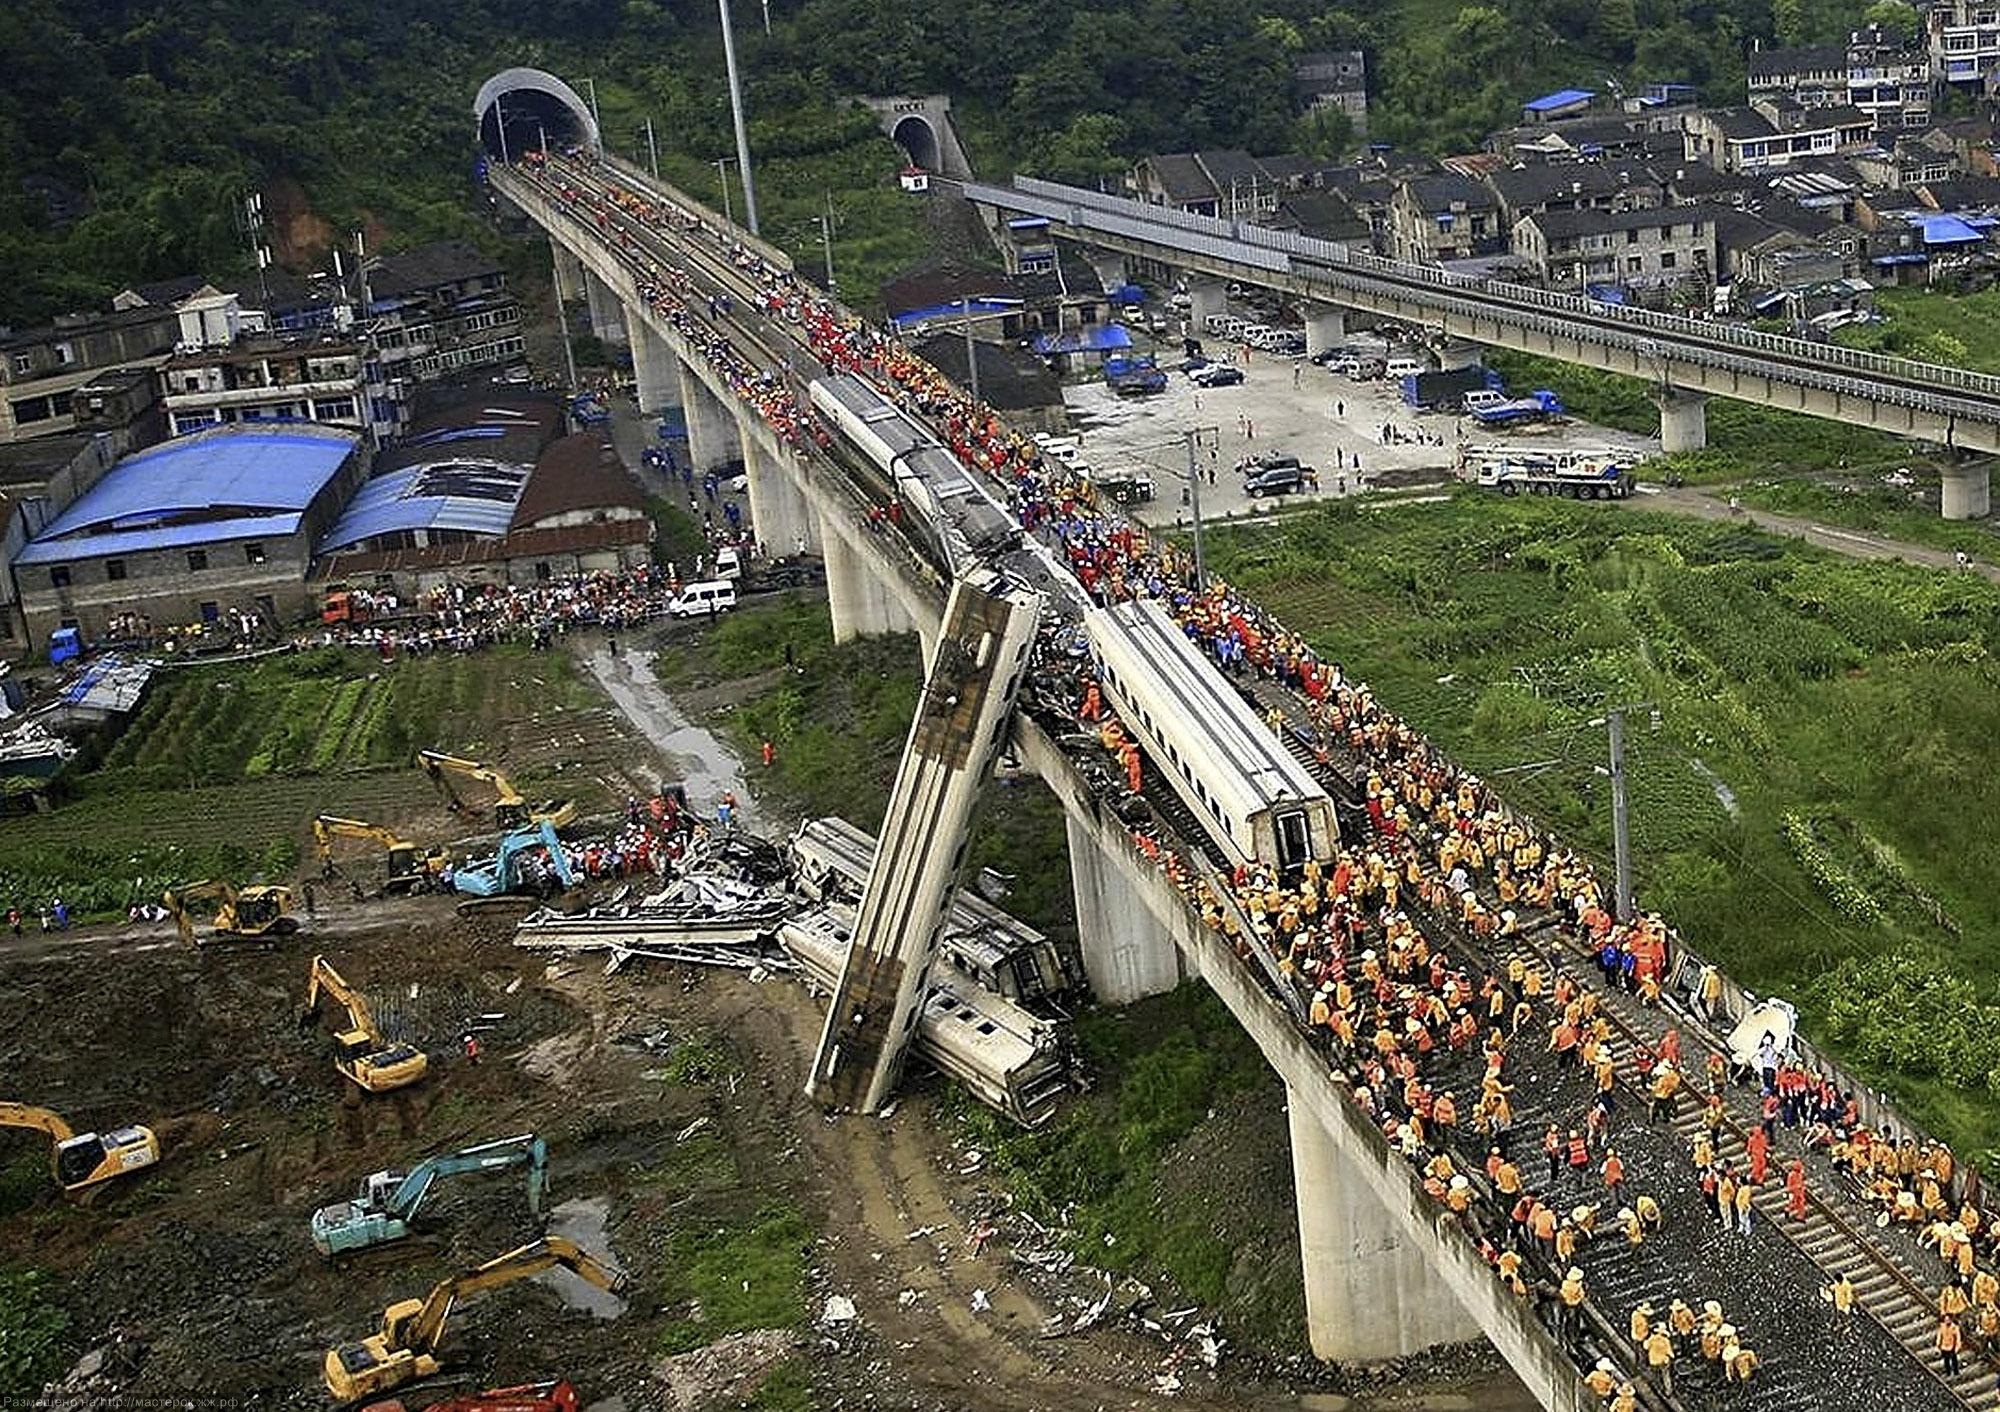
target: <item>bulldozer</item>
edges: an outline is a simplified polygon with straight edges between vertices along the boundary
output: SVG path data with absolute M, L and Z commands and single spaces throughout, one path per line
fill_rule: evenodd
M 625 1287 L 625 1278 L 565 1238 L 547 1237 L 502 1254 L 468 1272 L 439 1281 L 425 1298 L 398 1301 L 384 1309 L 379 1330 L 360 1342 L 337 1346 L 326 1353 L 323 1366 L 324 1381 L 333 1398 L 344 1404 L 359 1398 L 373 1397 L 417 1379 L 434 1376 L 444 1366 L 438 1352 L 449 1316 L 460 1299 L 559 1267 L 570 1270 L 601 1289 L 617 1294 Z
M 313 829 L 323 876 L 331 878 L 339 874 L 334 854 L 334 844 L 337 839 L 350 838 L 376 843 L 383 851 L 387 867 L 387 877 L 382 890 L 390 896 L 430 891 L 437 886 L 447 862 L 445 851 L 439 846 L 424 852 L 419 845 L 401 838 L 390 828 L 365 821 L 322 814 L 314 818 Z
M 427 1054 L 411 1045 L 388 1042 L 378 1028 L 364 997 L 343 979 L 324 956 L 314 956 L 309 975 L 309 988 L 303 1023 L 317 1023 L 319 998 L 325 992 L 346 1009 L 346 1027 L 336 1031 L 336 1070 L 366 1093 L 379 1094 L 402 1088 L 423 1078 L 428 1068 Z
M 515 830 L 545 823 L 559 830 L 575 820 L 577 811 L 573 800 L 554 800 L 532 807 L 502 772 L 481 762 L 434 750 L 418 751 L 417 762 L 438 789 L 453 813 L 464 814 L 472 812 L 451 781 L 453 777 L 472 780 L 491 786 L 497 794 L 492 813 L 493 822 L 502 830 Z
M 180 939 L 198 947 L 220 941 L 256 941 L 269 943 L 298 931 L 298 922 L 292 914 L 293 894 L 290 888 L 279 885 L 252 885 L 241 888 L 226 880 L 210 879 L 167 890 L 161 902 L 174 920 Z M 189 906 L 206 900 L 219 903 L 208 938 L 199 937 Z
M 119 1176 L 156 1164 L 160 1155 L 160 1145 L 153 1131 L 143 1126 L 129 1126 L 101 1134 L 94 1132 L 76 1133 L 64 1118 L 49 1108 L 0 1101 L 0 1127 L 34 1129 L 46 1133 L 53 1141 L 52 1167 L 56 1180 L 66 1193 L 78 1193 Z

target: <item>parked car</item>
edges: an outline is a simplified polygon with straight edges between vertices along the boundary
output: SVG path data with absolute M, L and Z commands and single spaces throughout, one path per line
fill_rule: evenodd
M 1244 481 L 1245 493 L 1254 498 L 1269 495 L 1282 495 L 1299 492 L 1303 487 L 1305 478 L 1302 466 L 1294 463 L 1289 465 L 1278 465 L 1254 467 L 1247 471 Z
M 1192 375 L 1199 369 L 1211 366 L 1211 360 L 1202 355 L 1192 355 L 1178 365 L 1178 369 L 1184 373 Z
M 1209 388 L 1241 384 L 1246 380 L 1242 369 L 1226 364 L 1211 364 L 1189 373 L 1190 380 L 1200 387 Z

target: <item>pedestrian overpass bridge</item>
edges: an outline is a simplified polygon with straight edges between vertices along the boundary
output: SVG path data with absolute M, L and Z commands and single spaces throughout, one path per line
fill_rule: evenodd
M 1065 808 L 1083 965 L 1100 999 L 1119 1004 L 1200 977 L 1220 996 L 1286 1083 L 1310 1337 L 1321 1358 L 1372 1361 L 1483 1333 L 1545 1408 L 1582 1412 L 1602 1405 L 1580 1374 L 1603 1356 L 1636 1382 L 1638 1405 L 1652 1412 L 1687 1412 L 1696 1407 L 1808 1409 L 1846 1404 L 1824 1397 L 1828 1369 L 1892 1369 L 1897 1407 L 2000 1408 L 1986 1372 L 1949 1380 L 1931 1371 L 1924 1355 L 1936 1308 L 1921 1277 L 1865 1223 L 1844 1220 L 1828 1194 L 1798 1231 L 1778 1233 L 1775 1220 L 1710 1270 L 1687 1268 L 1684 1241 L 1629 1247 L 1612 1235 L 1581 1254 L 1594 1294 L 1569 1322 L 1551 1317 L 1553 1284 L 1513 1293 L 1493 1274 L 1494 1240 L 1503 1237 L 1506 1201 L 1482 1222 L 1444 1211 L 1303 1020 L 1303 1001 L 1258 947 L 1253 966 L 1206 921 L 1189 894 L 1135 838 L 1130 818 L 1061 717 L 1044 711 L 1020 716 L 1015 737 L 1021 761 L 1053 790 Z M 874 528 L 866 511 L 881 500 L 849 447 L 774 432 L 771 394 L 825 370 L 799 326 L 773 314 L 763 294 L 802 290 L 785 255 L 627 164 L 586 154 L 576 160 L 493 168 L 493 191 L 551 237 L 560 282 L 581 281 L 599 335 L 632 347 L 642 409 L 684 406 L 695 462 L 707 470 L 741 450 L 759 537 L 786 548 L 799 536 L 824 551 L 837 636 L 916 630 L 935 671 L 948 583 L 906 538 Z M 1755 1386 L 1674 1389 L 1649 1376 L 1625 1325 L 1631 1304 L 1681 1294 L 1718 1297 L 1744 1320 L 1766 1363 Z M 1868 1292 L 1871 1320 L 1847 1330 L 1820 1316 L 1814 1289 L 1821 1270 L 1848 1269 Z M 1572 1097 L 1522 1094 L 1522 1131 Z M 1695 1241 L 1702 1216 L 1681 1170 L 1676 1214 Z M 1520 943 L 1530 965 L 1545 969 L 1560 960 L 1549 940 Z M 1658 1016 L 1624 1020 L 1633 1043 L 1657 1041 Z M 1169 837 L 1167 802 L 1146 800 Z M 1869 1098 L 1871 1119 L 1904 1124 Z M 1677 1127 L 1657 1139 L 1672 1150 L 1682 1140 Z M 1468 962 L 1506 970 L 1504 957 Z
M 1054 235 L 1178 272 L 1188 280 L 1198 329 L 1207 313 L 1222 310 L 1222 280 L 1276 290 L 1304 304 L 1310 353 L 1339 341 L 1342 310 L 1360 310 L 1469 341 L 1544 356 L 1641 379 L 1657 388 L 1663 448 L 1671 453 L 1705 446 L 1705 402 L 1711 395 L 1751 402 L 1939 444 L 1958 452 L 2000 452 L 2000 377 L 1764 332 L 1744 326 L 1653 311 L 1354 251 L 1342 244 L 1019 176 L 1010 187 L 965 181 L 964 198 L 1000 219 L 1039 218 Z M 1989 511 L 1986 468 L 1966 466 L 1945 474 L 1944 515 L 1956 519 L 1981 517 Z

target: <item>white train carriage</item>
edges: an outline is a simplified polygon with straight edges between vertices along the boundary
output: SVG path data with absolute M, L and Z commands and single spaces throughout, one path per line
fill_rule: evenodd
M 978 562 L 1017 546 L 1020 540 L 1019 524 L 982 480 L 926 428 L 862 378 L 841 374 L 814 380 L 809 388 L 813 407 L 890 479 L 901 501 L 938 540 L 941 553 L 953 573 L 963 573 Z
M 943 971 L 932 976 L 912 1043 L 916 1054 L 943 1074 L 962 1083 L 981 1101 L 1030 1128 L 1047 1121 L 1069 1083 L 1069 1060 L 1060 1028 L 961 976 Z M 779 930 L 779 941 L 817 991 L 830 995 L 836 989 L 851 943 L 856 913 L 846 903 L 832 902 L 789 919 Z
M 1069 988 L 1056 945 L 1043 933 L 963 887 L 955 895 L 939 943 L 939 960 L 984 988 L 1016 1004 L 1053 999 Z M 841 818 L 831 816 L 806 821 L 789 843 L 800 889 L 816 901 L 858 902 L 876 851 L 876 838 Z
M 1085 624 L 1102 691 L 1150 760 L 1154 779 L 1165 777 L 1228 858 L 1237 862 L 1265 861 L 1289 875 L 1311 859 L 1331 859 L 1338 845 L 1338 823 L 1332 799 L 1157 602 L 1144 600 L 1089 611 Z

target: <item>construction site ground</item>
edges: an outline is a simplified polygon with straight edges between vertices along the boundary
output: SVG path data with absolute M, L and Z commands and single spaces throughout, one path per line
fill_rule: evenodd
M 552 1279 L 491 1292 L 458 1310 L 445 1345 L 458 1389 L 569 1377 L 589 1402 L 624 1408 L 1336 1408 L 1348 1405 L 1511 1408 L 1527 1402 L 1486 1350 L 1450 1352 L 1401 1380 L 1321 1369 L 1297 1344 L 1223 1322 L 1220 1367 L 1209 1371 L 1189 1330 L 1209 1317 L 1169 1286 L 1109 1285 L 1082 1261 L 1058 1273 L 1066 1235 L 1016 1215 L 959 1097 L 922 1075 L 888 1118 L 826 1118 L 800 1092 L 821 1019 L 815 1002 L 788 979 L 636 964 L 608 977 L 597 960 L 555 961 L 511 947 L 511 914 L 462 917 L 448 899 L 357 900 L 326 887 L 302 933 L 274 948 L 184 948 L 165 926 L 119 923 L 0 940 L 0 1065 L 10 1097 L 46 1103 L 89 1125 L 151 1124 L 165 1148 L 160 1166 L 77 1203 L 53 1192 L 44 1142 L 0 1134 L 0 1270 L 46 1270 L 40 1295 L 67 1316 L 55 1375 L 89 1354 L 77 1407 L 158 1395 L 183 1405 L 324 1409 L 323 1351 L 373 1332 L 384 1306 L 536 1235 L 520 1186 L 504 1175 L 445 1184 L 420 1245 L 335 1268 L 313 1253 L 306 1220 L 372 1171 L 482 1140 L 533 1130 L 550 1140 L 556 1228 L 607 1254 L 631 1277 L 623 1314 L 606 1320 L 570 1306 Z M 1210 1226 L 1271 1281 L 1297 1277 L 1281 1090 L 1269 1081 L 1237 1091 L 1160 1154 L 1152 1187 L 1161 1219 Z M 391 1034 L 420 1042 L 433 1056 L 429 1077 L 401 1095 L 363 1098 L 334 1074 L 328 1030 L 299 1024 L 308 958 L 323 950 L 369 995 Z M 605 795 L 690 771 L 686 754 L 653 750 L 661 722 L 603 704 L 514 735 L 509 749 L 587 760 Z M 698 633 L 679 628 L 604 662 L 601 643 L 572 642 L 586 669 L 677 710 L 660 683 L 702 652 Z M 755 711 L 776 680 L 765 670 L 743 672 L 740 693 L 709 684 L 673 739 L 726 762 L 702 717 Z M 1110 1288 L 1106 1318 L 1074 1337 L 1044 1337 L 1051 1317 L 1074 1321 Z M 1144 1102 L 1114 1082 L 1074 1103 Z M 759 826 L 776 833 L 796 795 L 766 807 Z M 409 826 L 450 824 L 411 800 Z M 459 1048 L 468 1026 L 482 1030 L 477 1065 Z M 998 1233 L 976 1250 L 970 1233 L 989 1220 Z M 1143 1030 L 1147 1014 L 1100 1024 Z

